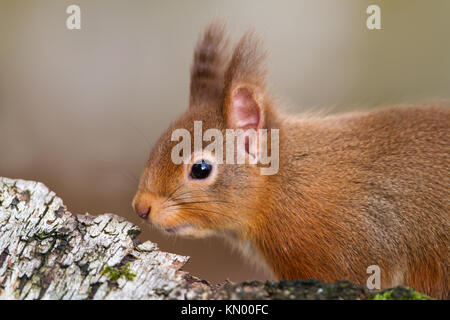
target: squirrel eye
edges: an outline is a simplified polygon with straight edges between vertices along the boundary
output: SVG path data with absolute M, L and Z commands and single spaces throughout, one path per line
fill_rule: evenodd
M 203 179 L 207 178 L 210 174 L 212 170 L 212 165 L 204 160 L 200 161 L 193 164 L 191 170 L 191 174 L 190 174 L 193 179 Z

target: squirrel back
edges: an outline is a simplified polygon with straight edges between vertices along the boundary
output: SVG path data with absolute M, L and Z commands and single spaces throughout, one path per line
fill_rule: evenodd
M 381 284 L 384 288 L 399 285 L 408 285 L 436 297 L 448 297 L 449 238 L 450 162 L 450 109 L 445 107 L 404 106 L 367 112 L 308 119 L 285 120 L 280 131 L 280 171 L 278 175 L 267 177 L 278 184 L 278 192 L 265 193 L 264 199 L 270 199 L 273 207 L 278 207 L 282 218 L 274 213 L 270 228 L 281 230 L 288 225 L 291 232 L 272 233 L 261 223 L 257 234 L 266 232 L 266 236 L 279 243 L 280 249 L 271 254 L 280 278 L 317 278 L 329 281 L 348 279 L 364 284 L 368 276 L 366 270 L 369 265 L 379 265 L 381 272 Z M 289 249 L 290 255 L 281 254 Z

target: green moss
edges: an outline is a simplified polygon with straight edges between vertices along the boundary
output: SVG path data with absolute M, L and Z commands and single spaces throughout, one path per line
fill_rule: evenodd
M 432 298 L 424 294 L 420 293 L 416 291 L 412 294 L 412 296 L 410 300 L 432 300 Z
M 124 277 L 125 279 L 129 281 L 133 281 L 136 275 L 136 274 L 132 273 L 129 268 L 131 263 L 127 263 L 127 264 L 121 267 L 120 269 L 108 266 L 107 265 L 101 273 L 102 275 L 106 275 L 111 281 L 116 281 L 120 278 Z
M 433 299 L 424 294 L 418 292 L 411 288 L 405 288 L 397 288 L 384 291 L 379 293 L 374 296 L 373 300 L 429 300 Z
M 46 239 L 50 237 L 51 235 L 48 234 L 44 232 L 41 232 L 36 234 L 35 233 L 34 237 L 36 240 L 41 241 Z

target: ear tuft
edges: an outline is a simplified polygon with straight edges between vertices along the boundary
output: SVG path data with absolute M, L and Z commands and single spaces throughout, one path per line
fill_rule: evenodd
M 266 53 L 262 48 L 261 42 L 251 30 L 243 36 L 235 48 L 225 76 L 224 100 L 223 105 L 223 114 L 228 127 L 242 129 L 259 129 L 263 127 L 264 123 L 264 97 L 266 85 L 265 80 L 266 70 L 264 65 Z
M 214 21 L 207 28 L 199 40 L 195 50 L 193 64 L 191 70 L 191 78 L 190 93 L 191 105 L 206 99 L 207 100 L 212 99 L 217 101 L 221 98 L 223 90 L 224 69 L 228 59 L 227 55 L 228 41 L 226 37 L 224 23 L 220 22 Z
M 234 49 L 232 57 L 225 77 L 226 87 L 230 88 L 241 82 L 244 82 L 263 89 L 265 88 L 265 84 L 266 70 L 265 66 L 266 52 L 263 48 L 261 40 L 257 37 L 253 31 L 248 31 L 240 40 Z

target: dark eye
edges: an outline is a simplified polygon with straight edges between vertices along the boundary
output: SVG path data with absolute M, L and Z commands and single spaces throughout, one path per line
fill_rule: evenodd
M 191 177 L 195 179 L 203 179 L 207 178 L 210 174 L 212 170 L 212 165 L 207 162 L 204 160 L 200 160 L 202 161 L 197 162 L 192 165 L 191 172 Z

